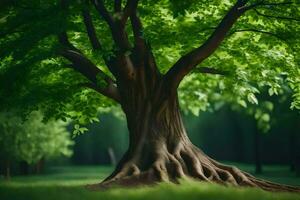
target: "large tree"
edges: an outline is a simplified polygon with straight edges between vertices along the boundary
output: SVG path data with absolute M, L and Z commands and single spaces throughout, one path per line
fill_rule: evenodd
M 234 167 L 224 165 L 210 158 L 190 142 L 182 122 L 179 105 L 185 110 L 190 110 L 195 113 L 205 109 L 216 109 L 226 102 L 238 104 L 246 108 L 248 103 L 258 104 L 255 94 L 261 90 L 268 89 L 270 94 L 278 93 L 287 83 L 294 92 L 293 108 L 300 108 L 299 68 L 300 8 L 298 0 L 216 0 L 212 1 L 196 0 L 181 1 L 177 0 L 83 0 L 75 1 L 61 0 L 57 2 L 49 0 L 20 0 L 18 1 L 2 1 L 1 10 L 1 45 L 0 56 L 1 104 L 2 108 L 19 107 L 25 113 L 33 109 L 42 109 L 46 117 L 71 118 L 81 124 L 95 120 L 98 108 L 120 105 L 126 117 L 129 131 L 129 148 L 112 174 L 97 186 L 108 186 L 112 184 L 149 184 L 159 181 L 176 181 L 180 178 L 189 177 L 204 181 L 235 185 L 259 187 L 266 190 L 276 190 L 299 191 L 298 188 L 280 185 L 258 179 Z M 78 132 L 84 129 L 77 128 Z

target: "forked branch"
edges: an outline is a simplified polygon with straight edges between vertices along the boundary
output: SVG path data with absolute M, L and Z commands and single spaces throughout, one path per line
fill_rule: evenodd
M 121 22 L 123 18 L 120 20 L 118 16 L 114 17 L 113 16 L 107 9 L 105 6 L 103 1 L 101 0 L 92 0 L 92 2 L 97 10 L 100 16 L 106 21 L 109 26 L 111 30 L 112 36 L 114 40 L 116 45 L 121 51 L 123 53 L 130 49 L 130 43 L 129 43 L 127 34 L 125 30 L 125 24 L 119 22 Z
M 100 41 L 98 40 L 95 29 L 92 19 L 92 18 L 89 11 L 87 7 L 85 6 L 82 12 L 83 19 L 89 39 L 94 50 L 102 49 Z
M 114 82 L 112 79 L 96 66 L 88 59 L 84 56 L 78 52 L 73 50 L 62 50 L 61 55 L 72 63 L 72 68 L 83 75 L 84 76 L 89 80 L 91 81 L 90 87 L 91 87 L 103 95 L 113 99 L 117 102 L 119 102 L 119 96 L 118 91 L 114 84 Z M 97 77 L 101 77 L 106 83 L 106 87 L 99 86 L 98 82 Z
M 91 86 L 96 89 L 100 93 L 118 102 L 119 102 L 119 95 L 117 87 L 115 87 L 113 80 L 95 65 L 88 58 L 84 56 L 78 48 L 77 48 L 70 42 L 66 31 L 62 31 L 58 36 L 58 39 L 63 48 L 60 52 L 61 55 L 72 63 L 70 66 L 72 68 L 76 71 L 80 73 L 90 81 Z M 90 38 L 91 42 L 97 42 L 97 40 L 94 29 L 89 13 L 84 10 L 85 23 L 87 27 L 88 34 Z M 99 86 L 97 78 L 100 77 L 107 83 L 105 87 Z M 61 0 L 61 5 L 63 10 L 67 10 L 68 6 L 67 1 Z M 101 47 L 101 46 L 98 40 L 98 44 L 94 43 L 93 45 L 97 45 Z
M 218 25 L 214 31 L 208 39 L 199 47 L 193 50 L 180 58 L 170 69 L 164 76 L 165 82 L 169 87 L 172 94 L 177 88 L 182 79 L 194 68 L 214 52 L 219 46 L 224 39 L 231 28 L 238 19 L 246 10 L 244 6 L 248 2 L 246 1 L 238 0 L 236 3 L 228 12 Z

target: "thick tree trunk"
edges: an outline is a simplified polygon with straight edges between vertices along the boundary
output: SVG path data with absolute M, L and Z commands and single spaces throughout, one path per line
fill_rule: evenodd
M 153 104 L 152 101 L 136 102 L 132 102 L 131 106 L 127 104 L 122 108 L 126 114 L 130 136 L 130 142 L 128 150 L 117 166 L 114 172 L 101 183 L 88 186 L 92 189 L 105 188 L 115 185 L 130 186 L 152 184 L 162 181 L 178 182 L 179 178 L 191 178 L 202 181 L 213 182 L 227 185 L 257 187 L 267 190 L 292 191 L 300 191 L 300 190 L 294 187 L 280 185 L 257 179 L 249 174 L 241 171 L 235 167 L 228 166 L 221 164 L 205 155 L 202 151 L 192 144 L 186 133 L 179 110 L 177 98 L 173 99 L 167 100 L 165 104 Z

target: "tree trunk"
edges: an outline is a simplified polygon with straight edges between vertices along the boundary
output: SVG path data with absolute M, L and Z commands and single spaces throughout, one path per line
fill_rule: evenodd
M 122 106 L 127 118 L 129 133 L 129 148 L 121 160 L 112 174 L 99 184 L 89 186 L 90 189 L 106 188 L 115 185 L 129 186 L 153 184 L 162 181 L 168 181 L 177 183 L 180 178 L 191 178 L 202 181 L 221 183 L 225 185 L 260 187 L 266 190 L 274 190 L 295 191 L 299 190 L 294 187 L 280 185 L 257 179 L 249 174 L 241 171 L 235 167 L 224 165 L 210 158 L 199 149 L 191 143 L 186 133 L 179 110 L 177 97 L 173 99 L 169 99 L 164 103 L 155 104 L 155 100 L 147 101 L 133 101 L 137 99 L 128 100 L 129 103 L 123 104 Z
M 43 158 L 41 159 L 36 163 L 35 168 L 35 173 L 38 174 L 42 173 L 43 169 L 44 169 L 45 159 Z
M 236 159 L 238 162 L 242 162 L 243 161 L 244 151 L 244 144 L 243 146 L 244 141 L 244 137 L 243 133 L 242 126 L 239 119 L 240 117 L 239 115 L 231 111 L 231 117 L 233 121 L 234 125 L 234 138 L 235 136 L 234 144 L 236 155 Z
M 261 144 L 261 140 L 259 131 L 257 127 L 255 125 L 254 141 L 255 164 L 255 173 L 257 174 L 261 174 L 262 172 L 261 155 L 260 150 Z
M 7 160 L 5 162 L 5 180 L 9 181 L 11 177 L 10 168 L 10 162 L 11 161 Z
M 116 158 L 114 151 L 115 150 L 111 147 L 109 147 L 108 150 L 109 157 L 110 159 L 110 163 L 112 166 L 116 166 L 117 163 Z
M 290 171 L 293 172 L 295 171 L 295 156 L 296 158 L 295 154 L 296 144 L 295 146 L 296 140 L 295 134 L 292 129 L 291 131 L 290 129 L 289 136 L 289 145 L 290 161 Z
M 28 175 L 29 173 L 29 166 L 27 162 L 26 161 L 22 161 L 19 163 L 20 169 L 20 174 L 23 175 Z

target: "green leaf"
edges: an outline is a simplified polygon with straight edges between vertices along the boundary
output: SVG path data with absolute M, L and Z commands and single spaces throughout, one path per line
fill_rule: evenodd
M 75 130 L 77 130 L 81 127 L 77 124 L 74 125 Z
M 249 102 L 253 104 L 258 104 L 258 101 L 256 97 L 253 93 L 249 93 L 247 96 Z
M 270 115 L 265 113 L 261 116 L 261 120 L 266 121 L 264 122 L 269 122 L 270 120 Z
M 247 104 L 246 101 L 245 101 L 241 99 L 239 99 L 238 102 L 238 104 L 245 108 L 247 108 Z
M 82 127 L 78 129 L 81 134 L 89 130 L 85 127 Z

